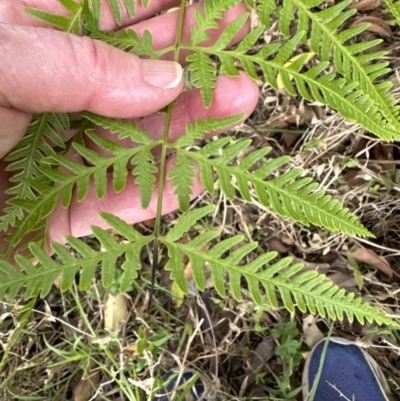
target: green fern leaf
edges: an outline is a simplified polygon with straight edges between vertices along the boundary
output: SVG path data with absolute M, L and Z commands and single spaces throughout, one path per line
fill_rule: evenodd
M 359 124 L 367 130 L 386 140 L 393 140 L 396 133 L 388 124 L 386 118 L 381 114 L 381 109 L 376 106 L 370 97 L 361 91 L 357 82 L 347 83 L 344 78 L 337 78 L 335 74 L 331 73 L 323 75 L 323 71 L 328 67 L 329 62 L 322 62 L 304 73 L 300 72 L 306 56 L 301 57 L 289 65 L 285 65 L 298 43 L 302 40 L 304 34 L 300 32 L 284 45 L 272 61 L 266 61 L 258 55 L 254 56 L 237 54 L 233 51 L 221 51 L 227 57 L 232 57 L 240 61 L 248 73 L 254 75 L 254 67 L 249 67 L 253 64 L 258 64 L 261 68 L 267 82 L 273 87 L 278 90 L 277 76 L 280 75 L 285 88 L 290 94 L 297 94 L 290 80 L 290 76 L 296 84 L 297 90 L 306 100 L 319 102 L 327 105 L 338 111 L 344 117 Z M 398 108 L 392 103 L 392 97 L 388 96 L 388 100 L 395 114 Z M 387 89 L 387 85 L 383 85 L 383 92 Z M 266 51 L 271 52 L 272 47 Z M 377 89 L 381 90 L 378 84 Z M 378 73 L 382 72 L 379 68 Z
M 352 1 L 346 0 L 315 13 L 314 9 L 322 4 L 323 0 L 285 0 L 281 11 L 280 28 L 283 33 L 289 35 L 289 27 L 297 13 L 296 23 L 298 31 L 306 31 L 311 50 L 320 55 L 324 63 L 333 59 L 333 64 L 349 85 L 348 90 L 344 95 L 350 98 L 350 92 L 354 91 L 354 95 L 357 111 L 348 104 L 341 105 L 339 100 L 334 99 L 326 92 L 316 100 L 321 101 L 339 111 L 343 116 L 359 123 L 365 128 L 386 140 L 394 140 L 400 130 L 400 124 L 399 107 L 393 95 L 388 93 L 392 83 L 374 84 L 376 79 L 389 71 L 387 62 L 375 62 L 385 54 L 385 52 L 365 53 L 382 41 L 376 40 L 347 45 L 348 41 L 365 30 L 368 24 L 343 30 L 340 29 L 357 10 L 344 10 Z M 362 114 L 372 114 L 372 119 L 366 124 L 366 119 L 362 118 Z M 315 77 L 315 85 L 324 81 Z M 270 0 L 263 1 L 265 7 L 271 4 Z M 273 78 L 270 84 L 275 87 Z M 334 100 L 332 105 L 328 100 Z M 363 105 L 364 101 L 367 106 Z
M 221 189 L 229 199 L 233 197 L 234 182 L 231 177 L 234 177 L 243 198 L 250 201 L 249 183 L 252 183 L 259 202 L 266 207 L 272 208 L 278 213 L 285 217 L 289 217 L 306 225 L 312 224 L 328 228 L 334 231 L 340 231 L 352 235 L 358 235 L 363 237 L 373 235 L 362 226 L 347 208 L 343 208 L 337 200 L 333 199 L 322 190 L 317 190 L 317 184 L 311 182 L 310 178 L 298 178 L 302 173 L 301 169 L 290 170 L 274 178 L 268 178 L 275 173 L 276 169 L 287 163 L 289 157 L 285 156 L 280 158 L 269 160 L 261 166 L 251 171 L 260 160 L 268 153 L 270 149 L 258 150 L 248 155 L 238 166 L 230 165 L 234 158 L 250 144 L 250 140 L 243 140 L 229 145 L 217 154 L 210 151 L 210 147 L 206 146 L 198 152 L 192 152 L 184 150 L 178 150 L 197 162 L 202 170 L 206 166 L 215 170 L 219 177 Z M 217 146 L 221 140 L 222 147 L 226 145 L 227 141 L 223 138 L 213 141 L 213 150 L 222 148 Z M 206 182 L 202 182 L 206 188 L 210 185 Z
M 228 46 L 241 29 L 248 18 L 250 13 L 245 13 L 240 16 L 228 24 L 228 25 L 224 30 L 212 47 L 214 49 L 221 50 Z
M 239 114 L 234 116 L 216 119 L 209 117 L 203 120 L 200 119 L 195 122 L 195 124 L 189 123 L 186 126 L 186 134 L 175 141 L 175 142 L 169 145 L 172 147 L 177 148 L 193 146 L 195 145 L 196 141 L 203 139 L 205 134 L 227 129 L 232 126 L 241 122 L 245 118 L 245 114 Z
M 141 41 L 136 32 L 130 29 L 122 30 L 117 33 L 113 32 L 105 32 L 92 28 L 90 31 L 90 37 L 94 39 L 98 39 L 122 50 L 127 50 L 131 53 L 140 56 L 145 55 L 153 59 L 158 59 L 160 55 L 154 48 L 152 43 L 153 41 L 151 33 L 146 29 L 143 33 Z
M 191 27 L 191 45 L 196 46 L 210 38 L 210 36 L 207 30 L 215 28 L 218 28 L 219 24 L 216 20 L 218 19 L 222 19 L 224 12 L 235 5 L 241 1 L 239 0 L 207 0 L 203 3 L 204 5 L 204 14 L 199 10 L 195 10 L 195 19 L 197 24 L 197 28 Z
M 15 199 L 33 201 L 37 200 L 37 191 L 32 187 L 32 183 L 36 183 L 36 185 L 49 183 L 49 179 L 42 175 L 38 167 L 40 165 L 43 158 L 54 154 L 54 149 L 48 144 L 49 140 L 61 148 L 65 148 L 64 140 L 69 124 L 68 118 L 63 114 L 44 113 L 35 117 L 29 126 L 27 132 L 24 137 L 12 151 L 7 155 L 5 159 L 9 164 L 5 170 L 12 172 L 10 180 L 13 184 L 5 193 L 10 197 L 0 219 L 0 231 L 6 232 L 10 226 L 17 226 L 19 220 L 23 218 L 26 212 L 31 213 L 31 210 L 26 209 L 20 205 L 13 203 Z
M 172 180 L 172 187 L 175 188 L 174 194 L 178 196 L 179 206 L 182 211 L 188 211 L 190 204 L 190 198 L 193 192 L 192 193 L 193 179 L 197 176 L 194 172 L 195 164 L 192 159 L 187 157 L 181 153 L 178 153 L 174 161 L 174 168 L 170 170 L 167 176 L 167 180 Z
M 18 246 L 26 234 L 37 231 L 41 232 L 42 238 L 46 225 L 46 219 L 55 207 L 58 198 L 61 197 L 63 206 L 68 207 L 72 198 L 72 190 L 75 185 L 77 201 L 82 201 L 88 194 L 91 176 L 93 177 L 96 191 L 99 198 L 105 196 L 107 185 L 107 172 L 112 166 L 117 165 L 118 178 L 113 174 L 114 191 L 120 191 L 125 187 L 128 174 L 127 166 L 130 159 L 134 165 L 141 158 L 148 157 L 152 148 L 158 145 L 161 141 L 149 141 L 149 144 L 131 148 L 126 148 L 114 142 L 101 137 L 88 130 L 87 136 L 106 152 L 112 153 L 112 157 L 101 156 L 78 143 L 72 143 L 75 150 L 84 158 L 94 165 L 86 166 L 64 156 L 53 153 L 44 157 L 39 154 L 41 160 L 37 168 L 41 178 L 38 180 L 39 175 L 30 178 L 26 181 L 35 194 L 39 195 L 32 199 L 26 199 L 35 201 L 34 205 L 29 202 L 23 203 L 29 210 L 22 210 L 22 217 L 15 221 L 16 230 L 6 238 L 9 243 L 4 255 L 9 256 L 12 250 Z M 144 200 L 147 197 L 152 184 L 147 183 L 142 185 Z M 10 204 L 16 211 L 20 211 L 21 204 Z M 70 175 L 56 169 L 61 167 L 70 170 Z M 4 225 L 6 220 L 10 218 L 10 214 L 4 216 Z M 137 154 L 141 154 L 138 160 L 133 159 Z M 133 170 L 135 174 L 140 170 Z M 54 181 L 57 185 L 53 185 Z
M 192 263 L 193 276 L 197 285 L 201 288 L 204 283 L 201 278 L 200 282 L 196 281 L 196 277 L 203 275 L 202 269 L 205 263 L 209 265 L 215 287 L 221 297 L 225 297 L 225 282 L 228 281 L 232 294 L 240 301 L 242 288 L 241 277 L 245 278 L 248 284 L 250 294 L 255 302 L 260 303 L 262 299 L 261 295 L 260 286 L 264 288 L 266 296 L 273 307 L 279 307 L 278 295 L 279 293 L 286 308 L 293 313 L 296 306 L 303 312 L 318 313 L 322 316 L 342 320 L 346 314 L 349 321 L 353 321 L 355 317 L 362 323 L 366 321 L 398 327 L 397 323 L 376 307 L 371 306 L 360 298 L 354 299 L 354 293 L 347 293 L 315 271 L 302 272 L 302 264 L 291 264 L 292 258 L 284 258 L 274 264 L 266 266 L 277 254 L 276 252 L 269 252 L 258 257 L 250 263 L 245 265 L 240 262 L 256 248 L 257 244 L 245 244 L 237 247 L 243 240 L 243 236 L 236 236 L 220 242 L 208 251 L 204 251 L 192 246 L 190 242 L 186 244 L 171 242 L 164 238 L 163 240 L 177 264 L 169 267 L 177 278 L 176 283 L 183 292 L 188 288 L 183 276 L 184 265 L 180 262 L 182 253 L 188 255 Z M 228 256 L 224 258 L 220 257 L 228 251 Z M 225 279 L 225 271 L 229 276 L 229 281 Z M 235 245 L 236 251 L 230 250 Z M 195 273 L 195 269 L 201 271 Z
M 276 9 L 277 8 L 275 0 L 261 0 L 263 1 L 259 1 L 258 8 L 257 6 L 258 14 L 262 23 L 265 27 L 266 29 L 270 29 L 271 25 L 271 17 L 273 13 Z
M 195 85 L 199 88 L 202 96 L 205 107 L 209 108 L 211 105 L 213 97 L 213 90 L 216 85 L 216 68 L 212 60 L 209 56 L 204 53 L 199 51 L 194 51 L 191 55 L 187 56 L 187 61 L 190 63 L 188 68 L 192 73 L 192 80 Z
M 157 167 L 154 163 L 154 156 L 149 148 L 142 147 L 143 149 L 136 153 L 132 160 L 131 159 L 131 164 L 135 166 L 132 173 L 136 175 L 135 182 L 139 187 L 140 191 L 141 200 L 141 204 L 143 208 L 147 208 L 150 203 L 155 185 L 156 178 L 155 175 L 158 171 Z
M 121 26 L 122 24 L 122 19 L 120 5 L 118 0 L 108 0 L 108 2 L 112 12 L 112 14 L 117 25 Z
M 209 205 L 204 207 L 203 207 L 190 211 L 180 218 L 177 224 L 171 228 L 165 237 L 168 241 L 172 241 L 174 242 L 180 239 L 190 230 L 192 226 L 205 216 L 210 213 L 215 209 L 215 205 Z
M 384 2 L 387 6 L 390 11 L 396 19 L 398 24 L 400 25 L 400 1 L 387 0 L 383 0 Z
M 89 120 L 114 134 L 118 134 L 118 138 L 121 139 L 130 138 L 134 143 L 143 144 L 147 144 L 151 142 L 151 140 L 147 132 L 138 128 L 136 122 L 132 121 L 129 122 L 112 118 L 103 117 L 89 112 L 85 112 L 81 114 Z M 108 146 L 111 145 L 107 141 Z
M 117 243 L 111 234 L 98 227 L 92 227 L 93 232 L 104 248 L 100 251 L 94 250 L 84 242 L 71 236 L 66 237 L 68 241 L 82 256 L 76 257 L 60 244 L 55 243 L 51 244 L 58 256 L 59 262 L 50 257 L 44 250 L 34 243 L 29 245 L 32 254 L 39 263 L 34 264 L 23 256 L 17 254 L 16 261 L 20 268 L 16 268 L 4 260 L 0 260 L 0 300 L 6 296 L 15 297 L 24 288 L 25 299 L 33 297 L 40 293 L 40 297 L 45 297 L 50 291 L 56 277 L 62 274 L 61 289 L 64 291 L 72 287 L 76 274 L 81 271 L 79 286 L 83 290 L 87 290 L 91 285 L 97 268 L 100 264 L 102 268 L 102 282 L 107 288 L 115 281 L 116 260 L 126 253 L 126 261 L 124 265 L 123 282 L 124 288 L 128 288 L 133 282 L 137 275 L 137 270 L 141 269 L 140 250 L 152 240 L 152 236 L 144 237 L 117 217 L 103 212 L 102 216 L 111 225 L 120 228 L 122 232 L 127 233 L 130 238 L 134 239 L 135 243 Z
M 81 24 L 82 26 L 81 16 L 83 8 L 83 2 L 76 2 L 73 0 L 58 0 L 73 16 L 68 17 L 61 15 L 49 13 L 39 9 L 30 7 L 26 7 L 25 11 L 32 16 L 46 23 L 56 27 L 66 32 L 73 33 L 79 35 L 81 32 Z
M 134 0 L 124 0 L 124 4 L 129 15 L 132 19 L 135 15 L 135 4 Z

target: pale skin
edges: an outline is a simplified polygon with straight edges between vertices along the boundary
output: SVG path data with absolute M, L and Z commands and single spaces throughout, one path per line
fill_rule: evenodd
M 23 8 L 28 6 L 67 15 L 61 5 L 55 0 L 0 0 L 0 52 L 3 56 L 0 63 L 0 159 L 6 155 L 21 139 L 34 113 L 47 112 L 78 112 L 84 110 L 111 117 L 125 119 L 135 119 L 154 139 L 161 136 L 165 116 L 155 112 L 177 99 L 171 122 L 171 137 L 178 137 L 184 134 L 186 124 L 208 116 L 220 118 L 243 113 L 250 115 L 256 106 L 259 94 L 257 84 L 245 75 L 235 78 L 222 76 L 218 79 L 213 102 L 209 109 L 204 108 L 200 94 L 197 90 L 184 91 L 184 82 L 181 67 L 168 59 L 144 63 L 137 57 L 98 41 L 58 31 L 27 15 Z M 82 236 L 91 233 L 90 226 L 94 224 L 107 228 L 97 213 L 103 211 L 115 214 L 131 224 L 154 217 L 157 197 L 155 193 L 149 207 L 143 211 L 140 205 L 138 188 L 130 177 L 125 190 L 116 195 L 110 184 L 108 194 L 99 202 L 92 189 L 82 202 L 73 201 L 67 210 L 58 205 L 51 215 L 47 241 L 63 242 L 66 235 Z M 159 50 L 174 44 L 178 11 L 152 17 L 158 13 L 180 4 L 178 0 L 152 0 L 148 8 L 143 8 L 137 0 L 135 19 L 123 15 L 123 28 L 134 29 L 139 35 L 146 29 L 152 33 L 154 47 Z M 218 29 L 211 31 L 210 43 L 214 42 L 227 24 L 247 10 L 242 3 L 227 12 Z M 177 209 L 177 200 L 167 181 L 163 198 L 163 214 Z M 102 30 L 120 30 L 114 23 L 107 1 L 103 0 Z M 5 196 L 4 192 L 9 186 L 8 176 L 4 169 L 5 163 L 0 161 L 0 211 L 4 206 Z M 202 5 L 188 7 L 186 14 L 183 33 L 183 42 L 188 41 L 190 26 L 195 25 L 193 11 Z M 197 196 L 204 190 L 197 177 L 194 182 L 193 197 Z M 250 27 L 249 20 L 236 37 L 235 43 L 244 37 Z M 112 134 L 98 128 L 97 133 L 110 138 Z M 77 155 L 71 154 L 72 158 L 79 161 Z M 184 55 L 179 62 L 184 65 Z M 90 147 L 95 148 L 90 142 L 86 144 Z

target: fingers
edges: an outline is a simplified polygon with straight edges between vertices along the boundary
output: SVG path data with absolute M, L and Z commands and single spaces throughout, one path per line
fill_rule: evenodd
M 174 45 L 176 37 L 176 29 L 178 22 L 179 10 L 173 12 L 164 14 L 128 27 L 125 29 L 133 29 L 141 38 L 146 29 L 152 34 L 153 40 L 153 46 L 155 50 L 161 50 Z M 210 35 L 210 39 L 202 43 L 202 46 L 210 46 L 215 43 L 230 22 L 231 22 L 247 11 L 245 4 L 241 3 L 225 12 L 223 20 L 219 21 L 219 27 L 208 31 Z M 203 10 L 203 4 L 199 3 L 191 6 L 186 9 L 182 33 L 182 43 L 190 43 L 190 30 L 197 25 L 195 18 L 195 10 Z M 246 35 L 250 28 L 250 19 L 248 18 L 246 22 L 231 43 L 231 45 L 240 41 Z M 185 65 L 185 60 L 189 52 L 181 51 L 180 63 Z M 171 60 L 174 54 L 170 53 L 162 57 Z
M 59 203 L 51 215 L 47 237 L 48 244 L 53 241 L 63 243 L 65 242 L 65 235 L 71 235 L 78 237 L 84 236 L 91 233 L 90 225 L 96 225 L 106 229 L 110 228 L 98 214 L 102 211 L 111 213 L 123 219 L 127 223 L 132 224 L 155 217 L 157 204 L 157 194 L 155 190 L 152 199 L 148 208 L 144 209 L 141 206 L 139 188 L 134 182 L 135 177 L 129 175 L 126 188 L 121 192 L 116 194 L 112 186 L 112 177 L 110 176 L 108 182 L 108 190 L 106 195 L 103 199 L 98 201 L 93 184 L 86 198 L 80 203 L 76 201 L 75 195 L 69 208 L 64 209 Z M 178 202 L 174 190 L 171 186 L 171 181 L 167 181 L 163 194 L 163 214 L 169 213 L 178 208 Z M 198 177 L 194 181 L 192 200 L 204 190 Z M 169 159 L 167 162 L 167 172 L 171 169 L 173 160 Z
M 143 6 L 141 0 L 135 1 L 135 18 L 130 17 L 125 8 L 123 8 L 122 13 L 122 26 L 124 27 L 129 25 L 143 20 L 176 6 L 179 6 L 180 2 L 179 0 L 162 0 L 150 1 L 150 4 L 146 7 Z M 102 8 L 103 12 L 101 24 L 101 29 L 105 31 L 111 31 L 120 28 L 116 24 L 110 8 L 109 4 L 107 0 L 102 0 Z
M 0 130 L 0 159 L 2 159 L 20 140 L 26 131 L 31 119 L 31 114 L 22 112 L 11 108 L 0 107 L 0 119 L 1 123 Z M 0 207 L 2 204 L 0 201 Z
M 205 108 L 199 90 L 195 89 L 182 93 L 178 98 L 175 106 L 173 110 L 170 126 L 170 135 L 169 140 L 172 142 L 176 140 L 181 136 L 185 134 L 187 123 L 194 123 L 199 119 L 204 119 L 208 117 L 215 118 L 222 118 L 238 114 L 245 113 L 246 118 L 252 113 L 257 104 L 259 96 L 259 89 L 257 84 L 245 74 L 241 73 L 239 77 L 232 78 L 225 76 L 218 77 L 216 83 L 216 87 L 214 91 L 213 102 L 210 108 Z M 146 130 L 153 139 L 158 139 L 162 137 L 166 115 L 163 113 L 155 113 L 137 121 L 139 128 Z M 117 141 L 121 144 L 128 147 L 135 145 L 128 139 L 118 141 L 117 136 L 100 127 L 96 127 L 96 133 L 110 140 Z M 88 141 L 87 146 L 105 155 L 103 151 L 94 144 Z M 216 132 L 212 134 L 217 134 L 220 132 Z
M 59 204 L 51 215 L 48 234 L 48 241 L 64 242 L 67 234 L 82 236 L 91 233 L 90 226 L 94 224 L 104 228 L 109 228 L 97 214 L 101 211 L 106 211 L 115 214 L 131 224 L 154 217 L 156 208 L 156 195 L 155 193 L 149 207 L 143 210 L 140 204 L 140 195 L 138 186 L 134 182 L 134 177 L 130 176 L 125 190 L 117 195 L 112 186 L 112 179 L 110 178 L 106 195 L 101 201 L 97 200 L 93 182 L 88 195 L 80 204 L 74 199 L 69 209 L 65 209 Z M 179 98 L 173 114 L 171 125 L 172 141 L 184 134 L 186 124 L 210 116 L 216 118 L 221 118 L 240 113 L 251 114 L 257 104 L 258 96 L 258 87 L 256 83 L 242 73 L 239 78 L 231 78 L 224 76 L 218 78 L 212 106 L 208 109 L 204 108 L 200 94 L 196 89 L 183 94 Z M 143 128 L 148 129 L 154 138 L 161 136 L 165 116 L 161 114 L 155 114 L 139 121 Z M 173 194 L 174 190 L 170 185 L 172 181 L 167 181 L 165 190 L 163 194 L 163 213 L 168 213 L 178 208 L 177 197 Z M 197 196 L 204 190 L 197 176 L 194 182 L 192 199 Z M 167 162 L 167 171 L 173 166 L 170 158 Z M 103 135 L 116 139 L 110 134 L 103 131 Z
M 147 115 L 163 107 L 175 99 L 183 88 L 182 70 L 179 64 L 164 61 L 144 60 L 101 42 L 47 29 L 0 24 L 0 54 L 7 54 L 0 65 L 0 106 L 12 108 L 28 113 L 49 111 L 58 112 L 69 112 L 89 110 L 99 114 L 121 118 L 132 118 Z
M 33 17 L 26 13 L 25 7 L 37 8 L 47 12 L 67 16 L 71 13 L 56 0 L 0 0 L 0 22 L 11 23 L 30 26 L 52 27 L 47 24 Z M 130 17 L 125 8 L 121 7 L 122 26 L 124 26 L 141 21 L 161 12 L 180 4 L 180 0 L 161 0 L 151 1 L 148 7 L 143 6 L 141 0 L 135 2 L 135 17 Z M 107 0 L 101 0 L 102 6 L 102 16 L 101 29 L 107 31 L 114 30 L 120 28 L 116 24 L 111 9 Z

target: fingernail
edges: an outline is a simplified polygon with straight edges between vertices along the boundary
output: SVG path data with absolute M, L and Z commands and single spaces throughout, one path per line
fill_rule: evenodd
M 171 61 L 155 60 L 142 60 L 144 71 L 146 81 L 155 86 L 160 88 L 167 89 L 171 89 L 177 87 L 180 82 L 182 78 L 183 71 L 181 66 L 177 63 Z

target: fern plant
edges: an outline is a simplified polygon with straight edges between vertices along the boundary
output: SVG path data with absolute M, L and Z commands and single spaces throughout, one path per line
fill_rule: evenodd
M 7 157 L 14 184 L 8 192 L 11 196 L 1 218 L 0 230 L 8 233 L 8 246 L 0 263 L 0 297 L 14 297 L 23 289 L 25 299 L 48 294 L 56 277 L 62 274 L 61 291 L 69 289 L 80 271 L 80 289 L 89 289 L 97 268 L 101 265 L 102 283 L 107 288 L 115 281 L 117 259 L 124 257 L 120 290 L 125 292 L 137 277 L 141 265 L 140 254 L 142 247 L 151 244 L 157 256 L 158 247 L 166 247 L 169 258 L 165 267 L 181 291 L 187 291 L 183 259 L 185 254 L 191 262 L 194 281 L 201 291 L 205 286 L 204 267 L 208 265 L 215 288 L 221 297 L 225 296 L 225 276 L 233 296 L 240 300 L 243 278 L 255 303 L 261 303 L 263 293 L 273 307 L 278 307 L 280 300 L 291 313 L 295 308 L 335 319 L 354 319 L 398 326 L 384 311 L 341 289 L 315 271 L 301 272 L 302 264 L 292 264 L 291 257 L 275 261 L 276 253 L 268 251 L 246 264 L 245 259 L 259 246 L 254 242 L 246 243 L 241 235 L 218 240 L 220 233 L 214 230 L 205 231 L 184 245 L 180 240 L 199 221 L 213 211 L 213 205 L 189 210 L 195 167 L 199 169 L 201 183 L 211 195 L 218 187 L 229 200 L 238 195 L 247 202 L 257 202 L 283 216 L 288 217 L 307 226 L 311 224 L 354 236 L 373 236 L 350 211 L 322 190 L 299 169 L 282 170 L 291 157 L 267 158 L 271 148 L 261 148 L 250 152 L 239 163 L 237 156 L 251 145 L 251 139 L 234 140 L 227 136 L 212 140 L 198 150 L 195 145 L 209 133 L 234 125 L 243 119 L 243 115 L 220 119 L 207 118 L 188 125 L 184 136 L 173 142 L 169 138 L 170 119 L 174 104 L 167 106 L 163 138 L 154 140 L 135 124 L 84 112 L 78 123 L 78 134 L 66 143 L 63 135 L 69 127 L 69 116 L 47 113 L 35 117 L 24 139 Z M 70 0 L 59 0 L 73 16 L 67 18 L 32 9 L 26 11 L 52 25 L 71 32 L 85 34 L 138 55 L 157 59 L 172 51 L 177 62 L 181 51 L 189 52 L 187 69 L 193 86 L 199 88 L 206 107 L 210 107 L 218 73 L 234 77 L 242 70 L 256 81 L 260 73 L 273 88 L 280 89 L 279 80 L 289 94 L 325 104 L 384 140 L 393 140 L 400 137 L 399 107 L 389 92 L 390 83 L 375 81 L 389 70 L 387 64 L 380 62 L 383 52 L 369 52 L 379 41 L 372 41 L 353 44 L 352 39 L 366 29 L 366 25 L 347 29 L 343 27 L 356 10 L 345 10 L 350 0 L 326 7 L 321 0 L 284 0 L 280 7 L 274 0 L 259 0 L 257 7 L 263 25 L 254 29 L 234 48 L 226 50 L 249 16 L 245 14 L 232 21 L 213 45 L 202 46 L 209 37 L 207 30 L 218 26 L 217 20 L 240 0 L 205 0 L 203 12 L 196 10 L 196 26 L 191 27 L 189 43 L 183 43 L 181 37 L 186 1 L 181 3 L 176 42 L 173 46 L 159 50 L 153 48 L 151 35 L 147 30 L 140 39 L 132 30 L 109 34 L 100 30 L 100 0 L 85 0 L 80 3 Z M 55 261 L 44 250 L 47 222 L 58 200 L 67 208 L 75 195 L 78 202 L 84 200 L 89 190 L 89 182 L 93 180 L 98 199 L 104 197 L 107 190 L 107 170 L 113 169 L 112 186 L 117 193 L 124 190 L 129 175 L 133 174 L 140 191 L 142 208 L 148 208 L 154 188 L 158 189 L 157 212 L 154 233 L 145 236 L 116 216 L 100 213 L 105 222 L 127 240 L 122 243 L 100 227 L 92 226 L 92 232 L 102 245 L 102 251 L 96 251 L 80 239 L 68 237 L 68 241 L 80 254 L 79 259 L 57 242 L 51 245 L 59 257 Z M 167 180 L 171 181 L 184 216 L 165 234 L 161 230 L 161 209 L 164 186 Z M 258 53 L 254 53 L 254 45 L 269 26 L 273 16 L 278 17 L 282 41 L 262 46 Z M 126 147 L 97 135 L 94 130 L 96 125 L 106 129 L 120 139 L 129 138 L 136 146 Z M 294 59 L 300 48 L 307 47 L 319 56 L 319 62 L 310 67 L 306 65 L 306 54 Z M 109 0 L 116 23 L 121 23 L 121 4 L 116 0 Z M 8 260 L 13 250 L 28 247 L 32 256 L 15 255 L 16 267 Z M 103 156 L 85 146 L 84 135 L 108 155 Z M 72 147 L 87 163 L 81 164 L 68 158 L 67 153 Z M 166 154 L 175 154 L 172 168 L 166 175 Z M 134 0 L 123 0 L 129 15 L 134 15 Z M 394 14 L 398 6 L 385 0 Z M 159 158 L 152 151 L 157 147 L 162 149 Z M 57 146 L 56 150 L 49 146 L 46 137 Z M 289 28 L 294 26 L 297 32 L 291 37 Z M 34 240 L 26 241 L 26 236 L 33 233 Z M 206 252 L 200 250 L 207 244 L 211 244 Z

